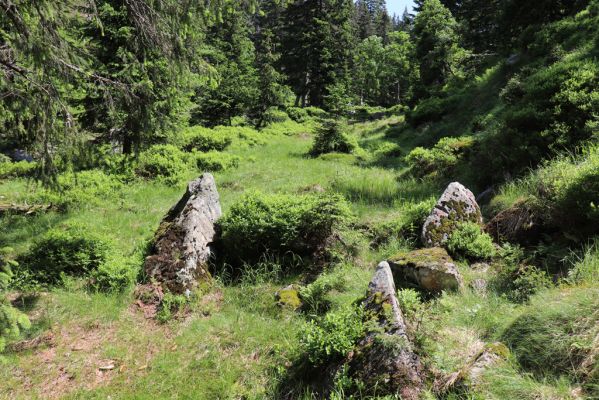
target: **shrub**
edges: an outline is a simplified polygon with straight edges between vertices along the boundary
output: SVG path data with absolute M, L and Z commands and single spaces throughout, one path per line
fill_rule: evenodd
M 318 130 L 310 153 L 311 155 L 316 156 L 322 154 L 337 152 L 342 153 L 352 153 L 358 146 L 356 139 L 350 136 L 346 133 L 347 128 L 345 124 L 337 120 L 326 120 Z
M 533 295 L 545 288 L 551 287 L 552 282 L 548 274 L 544 271 L 535 266 L 528 265 L 525 263 L 523 250 L 519 247 L 506 244 L 499 251 L 499 260 L 496 266 L 498 270 L 497 275 L 494 279 L 493 285 L 510 300 L 516 302 L 525 302 Z
M 347 203 L 338 195 L 269 195 L 255 192 L 246 195 L 230 208 L 229 212 L 218 222 L 220 233 L 220 244 L 223 248 L 223 254 L 229 255 L 236 262 L 255 262 L 265 253 L 273 252 L 281 255 L 290 252 L 303 256 L 313 256 L 319 250 L 324 248 L 326 242 L 336 228 L 343 224 L 349 217 L 350 213 Z
M 457 226 L 457 228 L 450 234 L 446 245 L 449 252 L 453 255 L 463 257 L 470 260 L 487 260 L 493 258 L 496 253 L 494 244 L 491 237 L 486 233 L 483 232 L 478 224 L 470 222 L 466 222 Z
M 448 99 L 444 99 L 436 97 L 431 97 L 422 101 L 412 110 L 406 114 L 406 120 L 411 126 L 416 127 L 424 123 L 438 121 L 445 115 L 453 110 L 455 102 L 450 98 Z
M 353 118 L 359 121 L 372 121 L 383 118 L 387 116 L 387 110 L 383 107 L 376 107 L 364 105 L 362 106 L 357 106 L 353 108 L 352 113 Z
M 225 170 L 238 167 L 240 159 L 238 156 L 233 155 L 216 151 L 212 151 L 205 153 L 199 153 L 195 154 L 196 164 L 198 169 L 202 171 L 211 171 L 209 172 Z
M 502 333 L 502 339 L 512 350 L 517 360 L 523 368 L 534 373 L 541 378 L 550 374 L 556 377 L 566 374 L 587 386 L 591 393 L 598 394 L 599 375 L 597 375 L 597 361 L 592 359 L 596 353 L 596 338 L 599 333 L 599 291 L 595 288 L 568 288 L 548 291 L 533 298 L 529 304 Z
M 24 256 L 23 261 L 24 266 L 31 271 L 40 282 L 49 283 L 58 283 L 61 279 L 61 275 L 74 276 L 84 276 L 99 268 L 108 258 L 111 248 L 107 241 L 91 233 L 84 226 L 70 225 L 62 229 L 54 229 L 49 231 L 33 244 L 28 254 Z
M 183 141 L 182 146 L 185 150 L 190 151 L 195 150 L 204 152 L 213 151 L 222 151 L 232 144 L 233 137 L 229 132 L 217 129 L 211 129 L 199 126 L 189 127 L 182 134 Z
M 37 164 L 35 162 L 21 161 L 19 162 L 0 162 L 0 179 L 20 177 L 25 177 L 33 175 L 37 168 Z
M 306 354 L 310 362 L 314 365 L 324 365 L 331 362 L 339 360 L 346 356 L 354 347 L 356 343 L 362 336 L 365 330 L 362 318 L 362 311 L 360 308 L 350 307 L 326 314 L 324 318 L 318 321 L 311 321 L 305 325 L 300 334 L 300 343 Z
M 372 238 L 372 245 L 376 247 L 387 243 L 393 239 L 404 238 L 409 240 L 414 243 L 419 243 L 421 231 L 424 222 L 437 201 L 435 197 L 431 197 L 428 199 L 420 202 L 412 203 L 408 203 L 401 208 L 399 217 L 375 225 L 370 228 L 370 235 Z
M 312 106 L 308 106 L 310 107 L 305 107 L 304 109 L 310 117 L 323 119 L 328 117 L 328 113 L 324 110 L 320 108 Z
M 5 292 L 11 283 L 13 276 L 12 267 L 16 266 L 16 262 L 6 259 L 6 254 L 10 249 L 0 249 L 0 354 L 4 351 L 7 340 L 17 337 L 23 329 L 27 329 L 31 326 L 29 320 L 25 314 L 21 313 L 18 309 L 14 308 L 5 296 Z
M 413 319 L 422 308 L 422 300 L 419 292 L 413 289 L 400 289 L 397 293 L 397 297 L 401 310 L 405 317 L 409 319 Z
M 157 314 L 157 318 L 159 322 L 165 323 L 171 320 L 175 314 L 187 304 L 189 300 L 186 296 L 182 295 L 176 295 L 166 291 L 162 300 Z
M 153 179 L 157 179 L 167 184 L 176 184 L 182 179 L 187 169 L 186 158 L 185 154 L 175 146 L 171 145 L 155 145 L 146 151 L 140 154 L 136 171 L 137 175 L 146 178 Z
M 133 286 L 136 281 L 142 261 L 135 258 L 131 259 L 120 259 L 118 260 L 113 257 L 106 262 L 99 265 L 97 269 L 93 270 L 91 273 L 89 285 L 93 290 L 104 292 L 122 292 Z
M 346 282 L 343 275 L 337 274 L 321 274 L 315 281 L 299 289 L 299 294 L 303 304 L 303 310 L 310 314 L 319 314 L 329 310 L 331 303 L 327 298 L 328 293 L 332 290 L 340 290 L 344 288 Z
M 118 178 L 112 175 L 108 175 L 100 170 L 89 170 L 75 173 L 71 172 L 63 173 L 57 177 L 58 189 L 51 189 L 41 190 L 35 193 L 31 199 L 34 203 L 49 203 L 56 207 L 64 210 L 66 209 L 99 204 L 101 200 L 115 200 L 121 193 L 122 183 Z
M 266 124 L 281 123 L 287 121 L 289 118 L 288 114 L 284 111 L 280 110 L 275 107 L 271 107 L 264 113 L 263 118 L 263 123 Z
M 430 174 L 445 176 L 451 174 L 453 170 L 461 159 L 463 158 L 474 143 L 474 139 L 470 137 L 465 137 L 455 138 L 447 137 L 442 139 L 431 149 L 427 149 L 418 147 L 411 151 L 405 159 L 406 163 L 410 166 L 414 175 L 422 177 Z
M 307 121 L 310 117 L 306 109 L 298 107 L 288 107 L 286 111 L 287 111 L 288 116 L 294 121 L 299 123 L 303 123 Z
M 0 164 L 11 163 L 12 161 L 12 159 L 8 156 L 4 154 L 0 153 Z

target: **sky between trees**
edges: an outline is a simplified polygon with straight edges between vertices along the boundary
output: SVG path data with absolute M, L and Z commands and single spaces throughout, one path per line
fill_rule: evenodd
M 413 0 L 387 0 L 387 7 L 390 15 L 396 14 L 401 15 L 406 7 L 411 11 L 414 4 Z

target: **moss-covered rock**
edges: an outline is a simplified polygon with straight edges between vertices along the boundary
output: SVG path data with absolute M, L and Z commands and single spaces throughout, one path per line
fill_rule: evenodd
M 355 380 L 363 383 L 365 390 L 361 394 L 371 395 L 400 394 L 402 399 L 419 399 L 424 383 L 424 369 L 407 334 L 407 328 L 396 295 L 396 290 L 390 267 L 387 262 L 381 262 L 369 286 L 367 294 L 362 304 L 364 315 L 364 323 L 367 328 L 367 334 L 358 344 L 346 361 L 348 368 L 349 375 Z
M 290 285 L 281 289 L 274 295 L 278 305 L 284 308 L 288 308 L 293 310 L 297 310 L 302 306 L 302 302 L 299 293 L 299 288 L 295 285 Z
M 447 188 L 427 218 L 423 227 L 422 236 L 422 241 L 425 246 L 430 247 L 442 246 L 448 239 L 451 233 L 460 223 L 467 222 L 474 222 L 482 225 L 482 215 L 479 207 L 472 192 L 457 182 L 453 182 Z
M 462 286 L 462 278 L 458 271 L 454 262 L 445 249 L 438 247 L 424 249 L 418 250 L 407 253 L 401 253 L 389 260 L 390 266 L 397 285 L 401 287 L 414 287 L 432 293 L 439 293 L 446 290 L 459 290 Z
M 196 180 L 189 183 L 186 193 L 174 207 L 170 210 L 161 223 L 155 235 L 151 255 L 145 259 L 145 271 L 148 277 L 170 291 L 178 294 L 187 293 L 195 287 L 199 281 L 204 281 L 210 279 L 210 274 L 207 267 L 208 262 L 212 254 L 211 246 L 215 236 L 215 222 L 222 215 L 216 184 L 212 175 L 206 173 Z

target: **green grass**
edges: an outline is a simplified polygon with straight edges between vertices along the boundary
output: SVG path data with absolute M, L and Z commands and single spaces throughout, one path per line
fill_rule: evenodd
M 178 317 L 163 324 L 145 319 L 130 293 L 120 294 L 89 293 L 78 280 L 69 280 L 64 288 L 53 288 L 19 304 L 31 317 L 34 327 L 19 339 L 28 340 L 51 333 L 54 345 L 5 354 L 7 368 L 0 367 L 0 399 L 41 398 L 49 394 L 68 399 L 145 399 L 168 398 L 185 399 L 273 399 L 290 384 L 299 398 L 314 398 L 308 387 L 294 378 L 292 371 L 301 358 L 298 333 L 306 320 L 323 317 L 316 312 L 294 312 L 280 309 L 275 303 L 274 292 L 291 283 L 307 285 L 317 277 L 300 271 L 284 275 L 278 273 L 277 258 L 263 260 L 253 274 L 231 284 L 217 277 L 213 287 L 198 294 Z M 240 139 L 225 152 L 240 158 L 240 167 L 214 173 L 225 214 L 246 191 L 258 190 L 265 193 L 298 194 L 327 191 L 344 195 L 356 217 L 355 228 L 341 233 L 344 241 L 355 250 L 344 263 L 325 266 L 319 279 L 343 282 L 319 298 L 333 311 L 343 308 L 364 294 L 376 263 L 401 251 L 408 251 L 414 244 L 397 234 L 373 250 L 363 228 L 408 223 L 420 207 L 432 205 L 443 189 L 438 183 L 406 177 L 403 156 L 424 139 L 405 134 L 402 116 L 384 120 L 352 125 L 352 134 L 358 137 L 366 155 L 330 154 L 314 158 L 307 155 L 312 144 L 311 127 L 288 123 L 271 128 L 271 132 L 253 133 L 264 145 L 250 145 Z M 445 374 L 460 369 L 477 345 L 503 339 L 506 332 L 521 316 L 536 310 L 543 316 L 543 303 L 559 304 L 560 297 L 583 290 L 564 287 L 534 295 L 530 304 L 514 304 L 491 289 L 484 297 L 468 289 L 427 301 L 411 320 L 418 346 L 427 365 Z M 165 212 L 181 197 L 185 184 L 167 185 L 149 181 L 137 181 L 118 188 L 118 193 L 61 213 L 53 212 L 31 216 L 0 216 L 0 247 L 11 246 L 15 256 L 26 252 L 32 241 L 48 230 L 66 223 L 76 223 L 113 240 L 117 256 L 128 257 L 147 245 Z M 467 394 L 470 399 L 567 399 L 577 383 L 577 375 L 562 376 L 530 374 L 518 362 L 524 353 L 516 347 L 509 361 L 484 373 L 482 385 Z M 589 291 L 597 285 L 597 247 L 594 243 L 576 263 L 571 281 Z M 26 180 L 18 179 L 0 182 L 1 201 L 20 203 L 35 197 L 36 187 Z M 492 279 L 493 270 L 482 272 L 459 264 L 467 288 L 474 279 Z M 506 203 L 528 192 L 516 187 L 502 191 Z M 578 315 L 584 308 L 570 301 L 569 314 Z M 98 367 L 114 361 L 115 369 L 100 374 Z M 190 168 L 185 177 L 188 181 L 201 173 Z

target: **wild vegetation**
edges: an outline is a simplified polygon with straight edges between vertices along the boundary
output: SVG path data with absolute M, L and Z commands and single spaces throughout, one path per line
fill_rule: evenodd
M 375 374 L 364 357 L 373 349 L 381 349 L 380 365 L 408 348 L 421 364 L 420 399 L 599 399 L 599 2 L 595 0 L 524 2 L 513 0 L 417 0 L 413 12 L 391 17 L 383 0 L 177 1 L 132 0 L 48 1 L 0 0 L 0 375 L 0 398 L 399 399 L 401 390 L 390 390 L 396 377 Z M 191 292 L 174 293 L 149 276 L 144 266 L 165 215 L 175 212 L 188 183 L 207 171 L 214 175 L 223 213 L 215 224 L 207 275 Z M 373 296 L 380 313 L 368 307 L 365 295 L 379 261 L 414 258 L 414 264 L 456 281 L 451 288 L 427 288 L 418 275 L 397 284 L 396 302 L 405 325 L 403 334 L 388 334 L 393 302 Z M 476 194 L 475 218 L 461 218 L 459 204 L 451 226 L 440 224 L 441 261 L 433 263 L 413 252 L 427 246 L 422 225 L 447 204 L 435 205 L 449 183 L 459 181 Z M 184 249 L 172 249 L 177 260 Z

